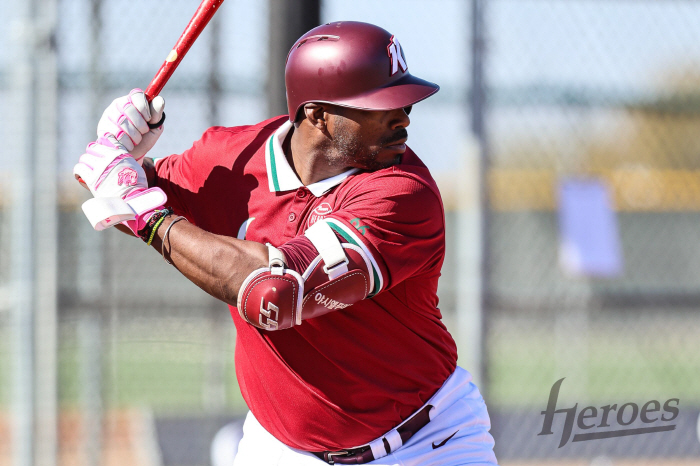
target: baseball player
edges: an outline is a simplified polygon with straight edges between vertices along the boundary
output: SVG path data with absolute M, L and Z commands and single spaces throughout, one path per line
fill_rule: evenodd
M 456 366 L 456 345 L 442 322 L 436 292 L 445 250 L 443 205 L 436 184 L 422 161 L 406 146 L 411 106 L 437 92 L 440 87 L 410 74 L 401 45 L 394 36 L 377 26 L 356 22 L 338 22 L 319 26 L 301 37 L 289 51 L 285 73 L 289 113 L 250 126 L 210 128 L 188 151 L 157 160 L 144 157 L 163 131 L 147 126 L 160 120 L 164 103 L 159 97 L 149 105 L 140 89 L 112 102 L 98 125 L 98 140 L 90 145 L 74 169 L 95 197 L 83 208 L 96 230 L 118 224 L 147 243 L 196 285 L 228 304 L 237 329 L 235 360 L 240 389 L 249 408 L 235 466 L 346 464 L 399 465 L 496 465 L 489 419 L 483 399 L 467 371 Z

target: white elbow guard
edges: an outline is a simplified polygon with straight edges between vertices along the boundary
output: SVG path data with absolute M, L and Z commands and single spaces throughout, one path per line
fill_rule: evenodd
M 275 248 L 268 244 L 269 258 L 269 267 L 254 270 L 246 279 L 240 289 L 237 306 L 241 317 L 252 325 L 265 330 L 273 330 L 284 329 L 301 324 L 302 320 L 317 317 L 332 311 L 344 309 L 367 297 L 374 286 L 371 264 L 365 252 L 357 246 L 347 243 L 341 243 L 331 228 L 324 221 L 318 221 L 304 233 L 319 253 L 302 275 L 286 267 L 283 254 Z

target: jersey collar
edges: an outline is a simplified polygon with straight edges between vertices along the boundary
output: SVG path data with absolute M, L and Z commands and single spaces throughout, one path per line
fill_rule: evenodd
M 266 143 L 265 156 L 269 188 L 270 192 L 278 192 L 294 190 L 298 189 L 304 186 L 299 179 L 287 160 L 282 148 L 282 143 L 292 127 L 291 121 L 287 121 L 276 130 Z M 359 170 L 354 168 L 335 176 L 311 184 L 305 187 L 316 197 L 320 197 L 325 193 L 342 182 L 348 177 Z

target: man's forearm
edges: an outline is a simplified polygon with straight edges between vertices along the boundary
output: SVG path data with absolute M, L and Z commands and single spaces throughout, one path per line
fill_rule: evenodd
M 187 278 L 212 296 L 231 305 L 236 305 L 238 292 L 245 278 L 254 270 L 268 265 L 267 247 L 259 243 L 209 233 L 181 219 L 169 230 L 164 250 L 166 258 Z M 176 216 L 172 215 L 165 219 L 156 232 L 152 245 L 160 255 L 162 250 L 163 236 Z
M 165 257 L 187 278 L 212 296 L 229 304 L 235 305 L 240 287 L 245 279 L 253 270 L 266 266 L 268 262 L 267 248 L 262 244 L 209 233 L 185 221 L 180 221 L 170 229 L 164 249 L 162 246 L 163 236 L 176 216 L 172 215 L 165 219 L 158 229 L 152 244 L 158 253 L 165 252 Z M 144 157 L 143 164 L 149 187 L 156 187 L 156 173 L 153 159 Z

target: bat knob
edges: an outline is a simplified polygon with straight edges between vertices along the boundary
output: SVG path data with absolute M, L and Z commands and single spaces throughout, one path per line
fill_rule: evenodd
M 164 122 L 166 118 L 166 114 L 164 112 L 159 122 L 155 123 L 148 123 L 148 125 L 150 129 L 154 129 L 158 128 L 163 125 Z
M 84 181 L 79 175 L 75 175 L 75 179 L 79 182 L 82 187 L 89 190 L 88 186 L 87 185 Z

